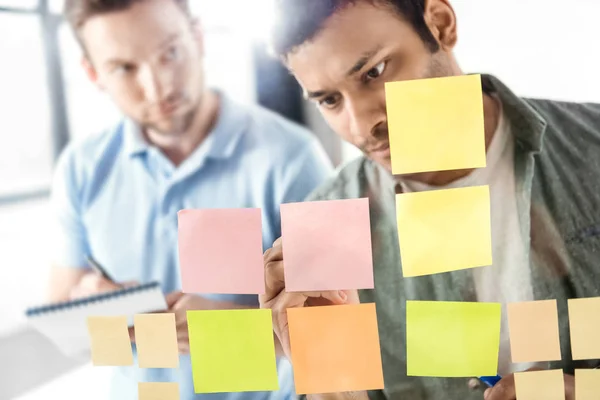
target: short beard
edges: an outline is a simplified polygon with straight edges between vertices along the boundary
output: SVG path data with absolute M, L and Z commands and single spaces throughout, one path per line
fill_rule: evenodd
M 162 129 L 158 126 L 154 124 L 146 124 L 142 125 L 145 130 L 151 130 L 165 136 L 170 136 L 179 135 L 188 131 L 192 126 L 195 120 L 197 115 L 200 111 L 201 99 L 199 99 L 192 109 L 182 116 L 178 118 L 175 122 L 174 127 L 170 131 L 166 131 Z

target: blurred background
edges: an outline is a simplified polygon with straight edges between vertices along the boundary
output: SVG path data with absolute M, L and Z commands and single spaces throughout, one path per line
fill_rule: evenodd
M 80 52 L 68 27 L 61 17 L 62 0 L 0 0 L 0 209 L 0 400 L 14 399 L 23 400 L 49 398 L 98 400 L 107 398 L 109 370 L 62 359 L 57 353 L 40 354 L 39 337 L 26 327 L 23 311 L 26 307 L 44 302 L 49 264 L 47 255 L 49 246 L 47 204 L 54 163 L 66 144 L 111 125 L 120 116 L 107 99 L 88 82 L 79 64 Z M 600 102 L 600 55 L 593 46 L 600 7 L 598 0 L 574 0 L 567 2 L 552 0 L 453 0 L 459 27 L 458 59 L 464 71 L 493 73 L 521 96 L 584 102 Z M 358 155 L 357 150 L 339 140 L 324 124 L 316 108 L 303 100 L 299 89 L 285 69 L 267 55 L 264 45 L 274 17 L 271 0 L 190 0 L 193 12 L 201 18 L 204 27 L 207 52 L 206 68 L 209 83 L 243 103 L 259 103 L 311 128 L 320 139 L 335 165 L 345 163 Z

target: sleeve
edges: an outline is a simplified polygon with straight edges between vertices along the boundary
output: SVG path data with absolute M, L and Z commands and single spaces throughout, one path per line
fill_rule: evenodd
M 54 265 L 78 268 L 85 268 L 87 263 L 85 258 L 89 251 L 89 246 L 81 216 L 81 199 L 76 178 L 78 174 L 73 148 L 68 147 L 59 158 L 54 174 L 50 202 L 51 228 L 51 260 Z

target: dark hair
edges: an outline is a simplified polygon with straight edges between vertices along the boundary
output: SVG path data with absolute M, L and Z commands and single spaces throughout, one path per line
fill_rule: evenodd
M 423 41 L 432 52 L 438 52 L 439 45 L 426 24 L 424 18 L 425 0 L 277 0 L 276 4 L 278 19 L 273 32 L 272 48 L 277 56 L 285 58 L 290 53 L 299 46 L 312 39 L 319 33 L 328 19 L 342 9 L 352 4 L 363 1 L 388 7 L 400 17 L 409 22 Z
M 81 42 L 79 35 L 79 29 L 91 18 L 95 16 L 107 13 L 125 10 L 129 8 L 134 4 L 146 0 L 66 0 L 63 11 L 66 18 L 73 30 L 78 40 Z M 172 0 L 188 15 L 190 15 L 188 0 Z

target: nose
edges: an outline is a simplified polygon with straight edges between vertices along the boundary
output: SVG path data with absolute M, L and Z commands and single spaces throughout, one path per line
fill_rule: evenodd
M 349 117 L 349 127 L 351 135 L 359 142 L 369 142 L 374 135 L 376 130 L 386 122 L 386 113 L 382 112 L 376 101 L 374 101 L 367 96 L 360 96 L 359 98 L 347 100 L 346 105 L 346 111 Z
M 139 76 L 139 81 L 144 93 L 146 100 L 152 103 L 159 102 L 162 96 L 161 82 L 160 81 L 159 76 L 156 70 L 149 66 L 145 66 L 145 67 L 141 69 Z

